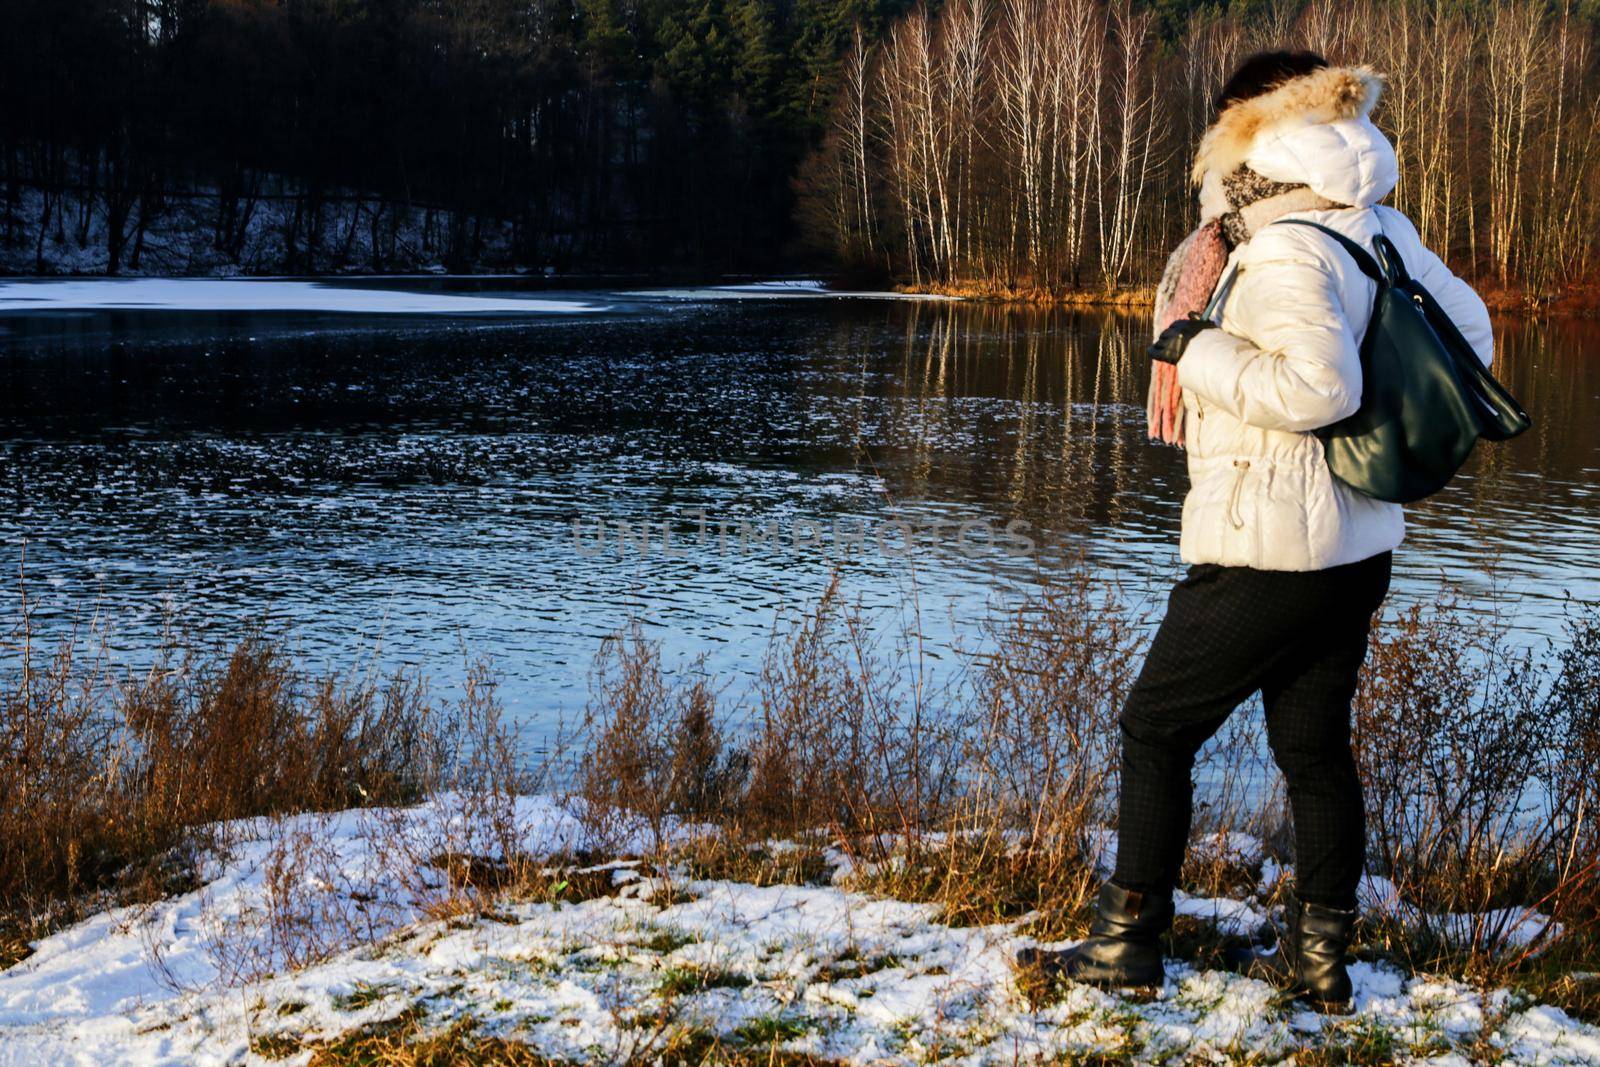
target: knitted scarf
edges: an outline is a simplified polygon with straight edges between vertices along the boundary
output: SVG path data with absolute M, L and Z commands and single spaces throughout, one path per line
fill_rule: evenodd
M 1282 198 L 1282 211 L 1259 213 L 1272 216 L 1328 203 L 1310 195 L 1306 186 L 1272 181 L 1242 165 L 1221 180 L 1230 211 L 1204 222 L 1184 239 L 1169 258 L 1155 296 L 1154 333 L 1157 338 L 1169 326 L 1192 313 L 1201 313 L 1210 301 L 1233 248 L 1249 240 L 1253 231 L 1270 218 L 1256 219 L 1245 209 L 1267 200 Z M 1177 365 L 1152 361 L 1152 379 L 1147 399 L 1148 434 L 1151 439 L 1178 446 L 1184 445 L 1184 409 Z

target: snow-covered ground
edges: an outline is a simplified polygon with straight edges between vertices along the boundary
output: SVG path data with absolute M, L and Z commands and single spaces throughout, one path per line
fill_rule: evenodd
M 345 813 L 233 825 L 227 860 L 210 863 L 204 888 L 156 905 L 104 914 L 45 939 L 30 958 L 0 975 L 0 1064 L 209 1064 L 305 1060 L 297 1045 L 412 1013 L 432 1028 L 470 1017 L 482 1028 L 576 1063 L 627 1062 L 662 1040 L 664 1030 L 687 1029 L 853 1063 L 1014 1063 L 1108 1054 L 1134 1062 L 1273 1062 L 1311 1044 L 1388 1041 L 1398 1061 L 1469 1064 L 1473 1046 L 1500 1050 L 1504 1063 L 1600 1064 L 1600 1030 L 1500 991 L 1485 995 L 1447 978 L 1409 978 L 1385 966 L 1355 965 L 1358 1012 L 1333 1021 L 1296 1008 L 1264 983 L 1171 960 L 1161 996 L 1141 1003 L 1077 986 L 1049 1007 L 1033 1007 L 1019 991 L 1011 960 L 1029 941 L 1014 924 L 962 928 L 944 925 L 933 907 L 868 896 L 843 885 L 766 885 L 655 877 L 626 861 L 591 870 L 608 892 L 577 903 L 507 903 L 479 917 L 447 917 L 448 883 L 414 859 L 445 847 L 494 853 L 514 825 L 512 847 L 547 853 L 593 844 L 570 811 L 548 798 L 523 798 L 490 819 L 453 796 L 407 812 Z M 1184 911 L 1244 920 L 1247 916 L 1188 897 Z
M 0 281 L 0 314 L 18 311 L 112 309 L 157 310 L 335 312 L 367 314 L 568 314 L 605 311 L 607 306 L 578 299 L 540 297 L 498 297 L 374 288 L 306 281 L 272 280 L 268 281 L 177 278 Z

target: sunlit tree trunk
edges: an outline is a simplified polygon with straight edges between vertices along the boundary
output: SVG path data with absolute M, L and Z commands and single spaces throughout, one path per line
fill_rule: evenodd
M 1526 2 L 1497 5 L 1488 28 L 1484 68 L 1486 77 L 1489 138 L 1487 223 L 1490 255 L 1502 284 L 1509 282 L 1518 254 L 1524 219 L 1524 182 L 1527 142 L 1531 126 L 1542 104 L 1547 28 L 1542 8 Z
M 872 196 L 873 181 L 869 161 L 869 145 L 871 134 L 869 115 L 873 105 L 870 95 L 869 67 L 870 53 L 860 25 L 854 30 L 843 68 L 840 105 L 835 112 L 833 127 L 840 148 L 841 214 L 846 233 L 843 247 L 854 250 L 864 258 L 872 255 L 877 246 L 877 229 Z
M 1047 69 L 1041 31 L 1046 0 L 1003 0 L 997 46 L 994 52 L 995 83 L 999 104 L 998 138 L 1013 182 L 1013 233 L 1009 235 L 1009 268 L 1012 282 L 1025 272 L 1035 271 L 1042 258 L 1043 233 L 1046 223 L 1044 201 L 1046 142 L 1049 132 L 1044 103 Z
M 1107 288 L 1118 288 L 1128 267 L 1155 165 L 1155 134 L 1159 113 L 1150 44 L 1150 30 L 1154 17 L 1147 12 L 1135 13 L 1127 0 L 1110 10 L 1111 81 L 1109 92 L 1111 116 L 1118 130 L 1111 150 L 1100 157 L 1104 162 L 1098 174 L 1101 196 L 1099 210 L 1100 274 Z

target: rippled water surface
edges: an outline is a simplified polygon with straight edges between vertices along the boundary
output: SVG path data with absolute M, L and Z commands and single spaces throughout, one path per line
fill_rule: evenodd
M 23 563 L 39 634 L 57 636 L 97 614 L 110 621 L 116 652 L 137 659 L 173 620 L 222 641 L 254 621 L 289 632 L 315 665 L 420 663 L 448 689 L 469 657 L 492 657 L 508 707 L 536 734 L 581 709 L 599 640 L 636 618 L 664 642 L 668 663 L 699 658 L 740 687 L 757 667 L 773 625 L 820 594 L 837 568 L 843 592 L 885 634 L 910 619 L 944 663 L 997 595 L 1023 588 L 1079 550 L 1118 576 L 1130 600 L 1154 608 L 1179 570 L 1175 543 L 1184 476 L 1180 454 L 1144 443 L 1142 324 L 1112 315 L 865 300 L 710 301 L 610 297 L 602 314 L 526 320 L 127 312 L 0 317 L 0 533 L 10 574 Z M 1433 597 L 1446 577 L 1491 600 L 1532 641 L 1558 632 L 1566 596 L 1600 600 L 1600 357 L 1600 324 L 1501 322 L 1499 371 L 1535 415 L 1536 429 L 1509 445 L 1484 447 L 1450 490 L 1411 512 L 1411 537 L 1397 557 L 1397 599 Z M 999 535 L 1016 519 L 1036 549 Z

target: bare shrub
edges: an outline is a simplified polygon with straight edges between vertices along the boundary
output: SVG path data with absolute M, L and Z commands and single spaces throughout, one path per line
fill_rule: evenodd
M 579 760 L 579 792 L 597 820 L 632 810 L 657 831 L 673 816 L 705 818 L 723 827 L 719 839 L 698 841 L 692 853 L 695 870 L 730 877 L 807 880 L 818 878 L 824 844 L 841 849 L 857 886 L 939 903 L 952 921 L 983 922 L 1030 912 L 1075 915 L 1096 877 L 1095 859 L 1116 774 L 1117 714 L 1135 673 L 1144 633 L 1112 590 L 1081 569 L 1010 605 L 998 605 L 984 623 L 986 649 L 936 685 L 929 677 L 913 618 L 888 640 L 874 640 L 859 613 L 840 605 L 836 584 L 788 631 L 775 635 L 752 698 L 744 744 L 732 748 L 715 729 L 708 685 L 700 672 L 677 678 L 662 671 L 658 650 L 635 631 L 606 645 L 599 660 L 588 743 Z M 792 843 L 775 851 L 773 837 Z M 696 802 L 710 792 L 717 804 Z
M 118 803 L 132 755 L 104 712 L 110 689 L 106 666 L 99 656 L 81 663 L 76 647 L 67 644 L 42 663 L 26 629 L 25 613 L 15 667 L 7 671 L 0 693 L 0 841 L 0 912 L 8 915 L 8 955 L 24 953 L 30 919 L 45 923 L 70 897 L 108 886 L 131 854 L 143 850 L 148 831 Z
M 463 695 L 453 706 L 446 735 L 450 742 L 450 753 L 434 796 L 447 795 L 454 806 L 447 819 L 457 842 L 476 855 L 497 856 L 508 860 L 526 853 L 522 831 L 516 819 L 517 798 L 527 793 L 530 779 L 524 768 L 520 749 L 508 724 L 488 662 L 479 661 L 468 670 Z
M 1557 725 L 1556 754 L 1549 766 L 1548 786 L 1556 839 L 1561 844 L 1555 889 L 1551 895 L 1553 912 L 1569 927 L 1592 941 L 1600 932 L 1600 812 L 1600 608 L 1590 605 L 1575 608 L 1568 618 L 1566 643 L 1556 654 L 1549 706 Z
M 619 843 L 642 819 L 655 850 L 666 844 L 672 819 L 724 818 L 735 771 L 717 720 L 716 694 L 698 664 L 685 681 L 667 677 L 662 668 L 659 649 L 636 623 L 625 632 L 605 639 L 595 660 L 590 704 L 580 733 L 588 743 L 577 773 L 576 790 L 595 832 L 597 843 Z
M 1563 743 L 1583 748 L 1581 716 L 1572 720 L 1562 689 L 1581 682 L 1584 655 L 1575 644 L 1564 655 L 1570 662 L 1554 686 L 1550 664 L 1531 651 L 1514 647 L 1503 623 L 1442 598 L 1430 606 L 1412 606 L 1376 630 L 1355 705 L 1357 759 L 1366 792 L 1372 868 L 1395 885 L 1397 915 L 1408 928 L 1393 944 L 1420 966 L 1460 958 L 1475 970 L 1502 970 L 1526 960 L 1555 929 L 1537 919 L 1594 875 L 1575 864 L 1580 818 L 1569 828 L 1560 817 L 1564 803 L 1584 807 L 1587 788 L 1571 784 L 1572 753 L 1563 757 Z
M 862 864 L 882 859 L 902 841 L 925 834 L 947 810 L 959 768 L 958 732 L 921 678 L 920 650 L 905 632 L 887 653 L 871 637 L 859 613 L 840 606 L 836 582 L 791 629 L 774 635 L 749 705 L 719 712 L 715 689 L 699 664 L 677 674 L 663 671 L 659 649 L 636 627 L 606 642 L 599 653 L 575 776 L 576 791 L 596 839 L 617 842 L 634 838 L 641 824 L 648 834 L 647 848 L 658 855 L 669 841 L 671 827 L 700 822 L 720 828 L 715 838 L 700 834 L 690 845 L 695 870 L 760 880 L 807 876 L 819 863 L 816 848 L 771 857 L 762 843 L 774 837 L 820 845 L 838 841 Z M 727 744 L 724 722 L 745 723 L 742 745 Z
M 1233 714 L 1197 757 L 1195 773 L 1196 788 L 1191 842 L 1180 876 L 1180 884 L 1188 891 L 1207 897 L 1242 896 L 1260 884 L 1261 862 L 1269 852 L 1286 862 L 1293 854 L 1285 789 L 1265 742 L 1263 708 L 1253 700 Z M 1242 851 L 1239 834 L 1261 843 L 1263 853 L 1259 856 Z
M 320 962 L 356 944 L 371 943 L 392 930 L 398 913 L 391 900 L 370 895 L 366 886 L 353 883 L 341 845 L 318 822 L 289 818 L 261 819 L 267 847 L 260 871 L 261 887 L 259 898 L 245 898 L 246 908 L 221 908 L 208 889 L 202 889 L 201 928 L 206 955 L 218 971 L 218 983 L 227 987 L 247 983 L 287 969 L 297 969 Z M 147 942 L 147 949 L 159 963 L 159 945 Z
M 773 641 L 758 681 L 752 736 L 748 744 L 749 780 L 739 811 L 744 828 L 766 834 L 793 834 L 826 827 L 842 837 L 874 840 L 881 834 L 917 835 L 925 830 L 948 792 L 956 767 L 948 724 L 935 712 L 937 696 L 919 684 L 925 677 L 919 644 L 902 630 L 899 645 L 886 655 L 870 637 L 860 615 L 840 604 L 837 578 L 793 631 Z
M 974 856 L 991 856 L 1003 877 L 991 884 L 999 893 L 1030 903 L 1019 911 L 993 900 L 986 905 L 968 896 L 971 886 L 984 884 L 982 877 L 949 880 L 941 894 L 948 909 L 987 908 L 998 913 L 1041 912 L 1041 930 L 1056 929 L 1076 915 L 1097 882 L 1098 831 L 1111 822 L 1118 771 L 1118 716 L 1138 669 L 1144 639 L 1139 620 L 1122 606 L 1117 589 L 1103 584 L 1082 564 L 1015 603 L 998 607 L 984 626 L 989 651 L 976 658 L 962 750 L 962 793 L 950 822 L 961 843 L 962 866 L 972 867 Z
M 1119 604 L 1114 590 L 1103 588 L 1081 567 L 992 616 L 985 629 L 992 651 L 980 657 L 973 687 L 978 731 L 968 742 L 969 803 L 980 823 L 994 822 L 1024 832 L 1035 843 L 1079 835 L 1091 824 L 1104 824 L 1113 813 L 1105 807 L 1117 783 L 1118 716 L 1137 672 L 1143 640 L 1137 623 Z
M 312 679 L 296 668 L 280 644 L 258 633 L 247 636 L 230 654 L 216 658 L 194 650 L 160 660 L 148 672 L 127 677 L 114 670 L 97 635 L 63 642 L 47 660 L 33 645 L 26 599 L 0 682 L 0 892 L 0 918 L 10 959 L 25 954 L 27 939 L 94 906 L 96 894 L 109 893 L 117 900 L 149 899 L 194 884 L 193 866 L 179 847 L 212 823 L 247 816 L 412 801 L 432 789 L 443 756 L 421 682 L 402 672 L 383 685 L 336 675 Z
M 203 659 L 191 650 L 178 665 L 163 664 L 117 688 L 117 716 L 127 727 L 147 803 L 179 803 L 174 814 L 181 825 L 284 811 L 332 809 L 419 798 L 441 764 L 432 719 L 419 682 L 411 675 L 397 674 L 381 692 L 372 682 L 335 677 L 308 680 L 298 671 L 283 645 L 261 634 L 247 635 L 224 660 Z
M 434 788 L 418 808 L 381 807 L 364 811 L 359 835 L 375 869 L 382 871 L 386 890 L 405 911 L 440 918 L 463 914 L 483 914 L 499 896 L 517 894 L 538 881 L 548 858 L 534 853 L 518 815 L 519 798 L 529 793 L 530 778 L 512 730 L 506 720 L 489 665 L 480 661 L 470 667 L 461 697 L 447 707 L 446 726 L 440 738 L 448 752 Z
M 355 812 L 256 819 L 219 828 L 240 836 L 239 840 L 219 840 L 216 845 L 236 854 L 247 848 L 259 854 L 259 887 L 239 898 L 247 906 L 224 912 L 206 898 L 202 910 L 206 949 L 224 985 L 248 981 L 276 971 L 305 967 L 357 946 L 375 944 L 421 916 L 437 919 L 483 914 L 505 895 L 530 896 L 532 887 L 550 882 L 543 874 L 549 858 L 532 853 L 518 819 L 518 798 L 527 792 L 528 780 L 486 663 L 470 666 L 462 695 L 437 717 L 441 732 L 428 738 L 438 759 L 426 798 L 417 806 L 377 806 Z

